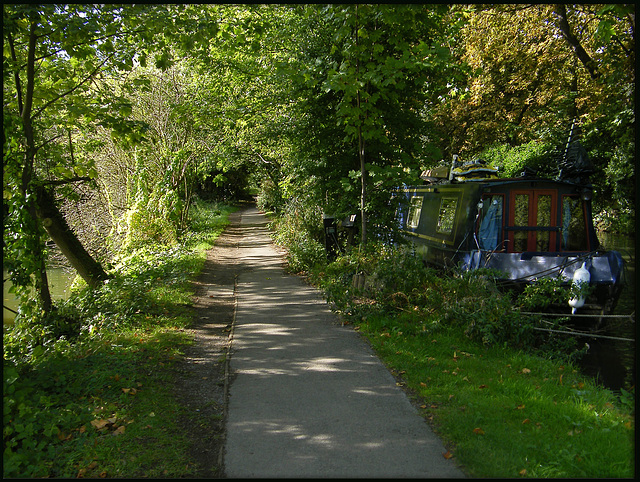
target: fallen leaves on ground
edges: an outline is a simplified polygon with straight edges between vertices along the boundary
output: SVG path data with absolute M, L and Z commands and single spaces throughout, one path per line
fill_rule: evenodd
M 106 433 L 111 432 L 111 434 L 115 436 L 120 435 L 125 433 L 125 427 L 126 426 L 122 425 L 123 421 L 118 422 L 117 417 L 112 417 L 105 419 L 98 419 L 91 421 L 91 425 L 97 430 L 101 432 Z
M 79 469 L 79 470 L 76 477 L 79 478 L 84 478 L 87 474 L 87 472 L 91 471 L 97 467 L 98 466 L 98 462 L 94 460 L 85 467 Z
M 102 419 L 98 420 L 95 420 L 91 421 L 91 425 L 95 427 L 98 430 L 100 430 L 104 428 L 109 423 L 108 420 Z

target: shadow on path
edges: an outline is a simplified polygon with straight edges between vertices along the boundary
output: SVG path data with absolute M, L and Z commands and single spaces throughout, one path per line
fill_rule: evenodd
M 349 327 L 343 327 L 316 290 L 284 272 L 282 254 L 274 248 L 269 237 L 265 217 L 253 208 L 243 211 L 236 266 L 238 274 L 237 297 L 231 364 L 232 374 L 226 431 L 225 472 L 228 477 L 462 477 L 463 473 L 441 455 L 446 451 L 441 442 L 411 404 L 403 391 L 397 387 L 393 377 L 358 334 Z

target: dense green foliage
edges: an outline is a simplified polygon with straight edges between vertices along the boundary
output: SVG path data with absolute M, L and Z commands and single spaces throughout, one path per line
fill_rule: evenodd
M 454 90 L 435 114 L 444 134 L 441 147 L 446 155 L 459 154 L 466 158 L 485 157 L 487 147 L 496 155 L 496 149 L 543 174 L 555 177 L 558 173 L 555 151 L 564 147 L 573 122 L 577 121 L 582 129 L 581 140 L 590 158 L 594 172 L 592 179 L 596 193 L 594 201 L 599 217 L 600 228 L 633 233 L 636 197 L 635 162 L 635 37 L 635 6 L 630 4 L 551 4 L 511 5 L 505 4 L 476 7 L 465 15 L 467 19 L 456 41 L 455 53 L 467 68 L 464 81 L 455 85 Z M 498 167 L 505 164 L 496 158 Z
M 465 160 L 484 157 L 508 177 L 528 168 L 553 178 L 558 174 L 557 153 L 561 152 L 572 124 L 580 126 L 582 142 L 592 162 L 595 217 L 600 229 L 633 232 L 635 228 L 635 6 L 631 4 L 425 5 L 238 5 L 204 4 L 60 5 L 4 4 L 3 17 L 3 266 L 20 301 L 16 337 L 7 346 L 12 359 L 25 360 L 68 347 L 71 338 L 107 331 L 145 309 L 159 310 L 142 287 L 152 286 L 153 275 L 165 276 L 170 263 L 154 267 L 154 259 L 182 257 L 181 242 L 189 236 L 188 215 L 195 199 L 233 200 L 255 194 L 260 207 L 275 213 L 278 237 L 289 245 L 291 266 L 300 272 L 322 264 L 322 217 L 360 213 L 355 241 L 363 242 L 362 253 L 390 249 L 366 246 L 365 240 L 389 244 L 395 238 L 394 207 L 388 191 L 401 184 L 417 182 L 420 171 L 444 163 L 457 153 Z M 96 322 L 79 326 L 74 309 L 51 301 L 46 270 L 52 240 L 90 287 L 76 305 L 94 317 Z M 472 322 L 470 296 L 457 298 L 451 310 L 469 334 L 498 344 L 507 333 L 527 341 L 530 333 L 514 319 L 497 315 L 508 301 L 494 297 L 482 321 Z M 385 308 L 398 310 L 439 301 L 423 299 L 403 288 L 408 306 L 394 293 L 383 294 Z M 392 276 L 394 265 L 384 255 L 376 277 Z M 148 274 L 126 271 L 125 266 L 148 263 Z M 421 290 L 427 280 L 413 280 Z
M 172 391 L 171 365 L 179 359 L 190 337 L 183 331 L 191 322 L 192 281 L 204 264 L 204 249 L 209 247 L 227 223 L 228 207 L 200 203 L 191 210 L 188 236 L 176 246 L 147 245 L 121 259 L 112 279 L 97 291 L 77 286 L 70 298 L 56 306 L 55 316 L 26 320 L 18 318 L 14 327 L 5 331 L 3 339 L 3 475 L 8 477 L 143 476 L 171 476 L 189 473 L 188 464 L 194 464 L 189 456 L 182 427 L 177 427 L 175 416 L 183 412 Z
M 408 248 L 390 248 L 378 243 L 360 251 L 355 250 L 331 263 L 316 263 L 313 268 L 309 268 L 311 280 L 323 289 L 329 302 L 348 320 L 357 321 L 371 317 L 386 317 L 391 330 L 396 323 L 396 317 L 401 318 L 405 333 L 409 330 L 414 335 L 426 335 L 445 327 L 456 327 L 473 341 L 486 346 L 507 345 L 535 353 L 540 349 L 543 356 L 557 357 L 568 360 L 580 355 L 573 338 L 565 341 L 534 331 L 534 327 L 539 326 L 537 320 L 519 314 L 517 308 L 540 308 L 539 300 L 551 301 L 550 293 L 560 302 L 565 303 L 572 296 L 570 290 L 562 288 L 556 283 L 539 285 L 517 297 L 513 292 L 499 292 L 491 271 L 479 270 L 459 275 L 441 273 L 425 267 L 420 257 Z M 363 286 L 357 286 L 352 278 L 362 274 L 366 280 Z
M 508 176 L 528 167 L 553 177 L 559 171 L 553 153 L 564 146 L 572 121 L 581 125 L 583 142 L 594 165 L 595 204 L 601 228 L 632 231 L 635 214 L 634 54 L 633 5 L 497 5 L 248 5 L 4 6 L 3 109 L 4 259 L 15 290 L 23 293 L 23 310 L 51 309 L 47 291 L 45 243 L 52 234 L 42 213 L 44 198 L 35 194 L 46 190 L 71 227 L 64 237 L 78 237 L 98 263 L 110 263 L 115 255 L 152 241 L 174 243 L 182 231 L 193 193 L 211 197 L 240 197 L 257 192 L 260 205 L 277 213 L 305 217 L 306 235 L 320 242 L 322 214 L 340 217 L 359 212 L 359 237 L 392 238 L 394 208 L 388 190 L 403 183 L 415 183 L 419 172 L 459 153 L 463 158 L 488 157 Z M 105 276 L 95 264 L 85 276 L 90 283 Z M 86 256 L 79 264 L 94 263 Z

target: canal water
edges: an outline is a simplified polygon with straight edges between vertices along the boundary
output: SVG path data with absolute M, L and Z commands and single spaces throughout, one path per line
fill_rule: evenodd
M 68 268 L 48 268 L 47 273 L 51 295 L 54 300 L 65 299 L 69 296 L 69 291 L 72 283 L 75 278 L 76 274 L 75 270 Z M 17 310 L 18 306 L 17 300 L 14 294 L 9 292 L 10 287 L 10 283 L 5 281 L 8 277 L 6 272 L 3 272 L 3 326 L 13 323 L 15 316 L 13 312 Z
M 630 319 L 612 318 L 607 320 L 597 334 L 621 339 L 617 340 L 579 337 L 578 342 L 587 342 L 590 348 L 580 363 L 584 372 L 594 377 L 604 386 L 617 391 L 623 388 L 627 390 L 635 386 L 636 368 L 636 323 Z M 635 313 L 637 296 L 636 286 L 635 247 L 635 238 L 607 233 L 599 233 L 598 236 L 603 249 L 621 252 L 625 262 L 626 285 L 613 314 L 624 315 Z

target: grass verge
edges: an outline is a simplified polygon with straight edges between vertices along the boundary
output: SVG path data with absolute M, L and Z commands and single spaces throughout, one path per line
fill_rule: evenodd
M 319 262 L 316 256 L 310 256 L 305 265 L 310 282 L 321 288 L 334 310 L 364 336 L 415 402 L 424 417 L 440 435 L 448 448 L 443 457 L 452 458 L 472 477 L 552 477 L 560 478 L 633 477 L 635 470 L 635 397 L 633 391 L 612 392 L 578 371 L 576 362 L 584 351 L 574 340 L 535 331 L 537 320 L 520 316 L 515 308 L 569 294 L 560 292 L 554 283 L 542 284 L 519 295 L 498 290 L 490 272 L 480 271 L 463 275 L 442 274 L 426 268 L 413 252 L 380 245 L 372 245 L 339 257 L 333 263 Z M 292 268 L 299 272 L 301 265 L 299 258 Z
M 196 474 L 197 468 L 189 450 L 188 436 L 177 422 L 185 414 L 173 390 L 177 365 L 191 339 L 184 330 L 192 321 L 191 304 L 193 281 L 204 265 L 205 253 L 227 224 L 231 207 L 200 203 L 192 211 L 192 228 L 178 247 L 146 246 L 120 260 L 114 271 L 114 277 L 99 290 L 77 289 L 68 301 L 58 306 L 55 318 L 16 320 L 15 327 L 4 335 L 3 378 L 3 477 L 190 477 Z
M 454 329 L 445 329 L 430 333 L 416 334 L 413 320 L 372 316 L 357 323 L 356 328 L 367 337 L 378 354 L 418 403 L 422 414 L 449 444 L 450 450 L 443 456 L 455 457 L 469 475 L 476 477 L 632 477 L 634 473 L 634 421 L 632 405 L 578 372 L 572 365 L 550 360 L 507 347 L 486 347 L 472 341 Z

